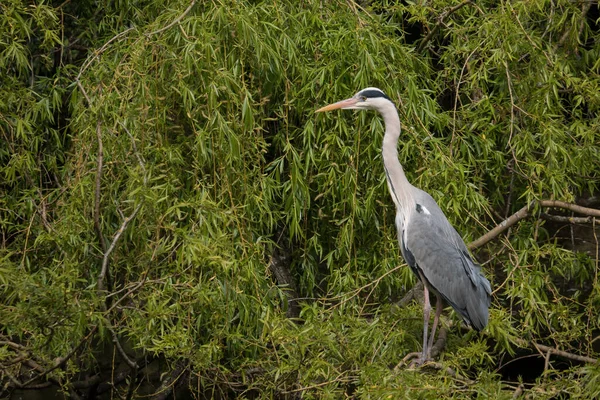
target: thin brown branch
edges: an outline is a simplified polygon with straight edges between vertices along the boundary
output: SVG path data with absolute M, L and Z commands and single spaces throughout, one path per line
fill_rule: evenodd
M 453 378 L 461 380 L 455 370 L 438 362 L 436 362 L 430 361 L 422 365 L 425 367 L 428 367 L 443 371 L 449 375 Z M 470 380 L 465 380 L 467 381 L 463 381 L 467 384 L 471 384 L 475 383 L 474 381 Z
M 471 0 L 466 0 L 461 3 L 445 11 L 438 17 L 436 25 L 434 27 L 421 42 L 418 47 L 416 51 L 418 53 L 422 51 L 427 43 L 430 41 L 433 36 L 440 28 L 446 18 L 458 10 L 471 2 Z
M 94 222 L 94 226 L 103 254 L 106 253 L 106 244 L 104 236 L 102 232 L 100 221 L 100 205 L 101 185 L 101 181 L 103 170 L 103 144 L 100 120 L 97 120 L 96 131 L 98 147 L 97 158 L 97 168 L 95 180 L 94 207 L 94 212 L 93 216 Z
M 523 207 L 518 211 L 503 221 L 497 226 L 479 238 L 475 240 L 468 244 L 468 248 L 472 250 L 485 244 L 495 238 L 500 234 L 515 224 L 529 215 L 531 204 L 530 204 Z
M 144 275 L 141 281 L 140 281 L 133 287 L 129 290 L 115 302 L 111 304 L 111 306 L 106 312 L 107 315 L 114 309 L 125 299 L 140 288 L 141 288 L 146 281 L 147 273 L 144 273 Z M 108 297 L 111 295 L 107 296 Z
M 87 93 L 87 92 L 84 88 L 79 79 L 76 79 L 77 85 L 84 96 L 89 106 L 90 104 L 91 106 L 91 100 Z
M 551 59 L 547 53 L 537 45 L 529 35 L 520 20 L 518 15 L 509 3 L 507 4 L 511 9 L 511 13 L 515 16 L 515 20 L 516 20 L 523 33 L 532 46 L 543 54 L 547 60 L 549 66 L 553 66 L 553 63 Z
M 540 351 L 545 352 L 559 356 L 565 358 L 572 360 L 577 361 L 588 363 L 598 363 L 598 359 L 592 358 L 593 357 L 582 356 L 568 352 L 564 351 L 551 347 L 537 343 L 533 342 L 532 345 Z
M 107 327 L 111 334 L 113 343 L 116 347 L 120 355 L 130 368 L 131 370 L 132 379 L 134 379 L 136 373 L 138 369 L 138 365 L 134 359 L 131 359 L 125 351 L 113 326 L 109 323 L 111 322 L 107 320 Z
M 193 0 L 186 10 L 179 16 L 176 19 L 166 26 L 162 28 L 147 34 L 145 35 L 148 37 L 162 32 L 167 30 L 181 21 L 189 12 L 195 4 L 197 0 Z
M 22 350 L 26 351 L 28 349 L 24 346 L 9 340 L 1 340 L 0 343 L 0 345 L 5 345 L 14 349 L 18 350 Z
M 358 372 L 354 370 L 348 370 L 341 373 L 334 379 L 309 386 L 301 387 L 287 391 L 282 391 L 283 394 L 289 394 L 293 393 L 302 392 L 324 386 L 334 383 L 345 383 L 350 381 L 355 378 L 350 374 Z
M 341 305 L 347 302 L 358 295 L 360 292 L 368 287 L 374 286 L 376 287 L 382 279 L 400 269 L 407 266 L 405 264 L 401 264 L 397 266 L 386 272 L 382 275 L 373 281 L 353 291 L 352 295 L 344 299 L 330 308 L 331 309 Z M 369 297 L 372 292 L 374 289 L 369 293 Z M 335 296 L 334 298 L 341 297 L 339 296 Z
M 80 77 L 96 58 L 98 58 L 108 47 L 111 43 L 115 41 L 124 36 L 136 27 L 131 27 L 116 35 L 106 42 L 105 44 L 85 61 L 76 78 L 75 79 L 79 86 Z
M 596 217 L 600 217 L 600 210 L 586 207 L 580 206 L 576 204 L 555 200 L 541 200 L 539 202 L 540 206 L 545 207 L 551 207 L 567 209 L 574 212 L 585 215 Z
M 114 236 L 112 241 L 109 247 L 104 254 L 103 259 L 101 271 L 97 279 L 97 291 L 104 291 L 105 287 L 104 282 L 108 272 L 109 261 L 110 259 L 110 255 L 115 248 L 121 236 L 126 229 L 131 220 L 135 218 L 136 215 L 140 209 L 142 204 L 140 202 L 130 216 L 125 217 L 120 227 Z
M 566 223 L 573 224 L 589 224 L 597 222 L 600 222 L 599 220 L 591 216 L 585 217 L 572 217 L 566 216 L 556 215 L 545 213 L 541 213 L 540 216 L 544 219 L 551 221 Z
M 134 152 L 134 153 L 143 172 L 143 180 L 145 186 L 147 183 L 148 178 L 145 167 L 145 164 L 142 157 L 139 152 L 136 144 L 135 139 L 133 136 L 124 124 L 119 121 L 119 124 L 123 127 L 127 134 L 130 138 Z
M 582 4 L 582 14 L 580 18 L 580 23 L 579 27 L 577 31 L 577 41 L 579 41 L 579 38 L 584 29 L 586 20 L 586 16 L 593 2 L 586 2 Z M 570 25 L 567 25 L 567 28 L 561 37 L 556 45 L 557 48 L 563 46 L 569 37 L 571 32 Z
M 600 210 L 591 208 L 583 207 L 575 204 L 554 200 L 541 200 L 539 201 L 533 201 L 519 210 L 503 221 L 494 228 L 479 238 L 469 243 L 468 248 L 471 250 L 482 246 L 492 240 L 522 219 L 527 217 L 536 204 L 542 207 L 557 208 L 567 209 L 575 212 L 593 217 L 600 217 Z

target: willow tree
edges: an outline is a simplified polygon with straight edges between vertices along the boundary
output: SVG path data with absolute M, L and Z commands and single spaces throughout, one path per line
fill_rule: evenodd
M 597 233 L 600 133 L 598 3 L 569 1 L 463 2 L 269 2 L 121 1 L 96 10 L 93 2 L 34 4 L 13 0 L 1 5 L 0 84 L 1 263 L 0 358 L 3 391 L 54 387 L 74 397 L 94 397 L 109 390 L 125 397 L 168 397 L 176 386 L 201 398 L 343 398 L 486 396 L 504 399 L 527 390 L 539 397 L 598 397 L 600 374 L 597 362 L 600 294 Z M 419 350 L 421 318 L 414 278 L 399 256 L 395 235 L 393 205 L 387 193 L 380 154 L 383 126 L 374 114 L 315 116 L 314 109 L 368 86 L 379 86 L 397 103 L 404 127 L 398 154 L 411 182 L 432 194 L 482 264 L 494 290 L 490 324 L 481 335 L 463 328 L 458 317 L 449 312 L 440 336 L 437 361 L 416 371 L 399 363 L 407 353 Z

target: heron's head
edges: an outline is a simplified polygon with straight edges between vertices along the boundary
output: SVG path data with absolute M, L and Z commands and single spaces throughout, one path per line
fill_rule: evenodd
M 326 106 L 315 111 L 318 112 L 322 112 L 340 109 L 357 109 L 361 110 L 365 109 L 367 110 L 372 109 L 381 112 L 386 108 L 390 106 L 394 107 L 393 103 L 389 97 L 384 94 L 382 90 L 372 87 L 361 90 L 352 97 Z

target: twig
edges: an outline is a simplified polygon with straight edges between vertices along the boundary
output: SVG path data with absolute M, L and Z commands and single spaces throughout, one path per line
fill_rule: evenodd
M 421 42 L 418 47 L 416 51 L 418 53 L 422 51 L 427 43 L 430 41 L 433 36 L 439 29 L 443 23 L 445 18 L 471 2 L 471 0 L 466 0 L 461 3 L 451 8 L 439 15 L 436 25 L 434 27 Z
M 598 209 L 589 208 L 570 203 L 565 202 L 556 200 L 541 200 L 539 202 L 540 206 L 545 207 L 553 207 L 566 209 L 582 214 L 596 217 L 600 217 L 600 210 Z
M 78 79 L 76 79 L 77 85 L 87 101 L 88 105 L 91 105 L 91 100 L 86 91 L 81 83 Z
M 447 374 L 456 379 L 460 379 L 461 380 L 455 370 L 438 362 L 429 361 L 422 365 L 425 367 L 429 367 L 446 372 Z M 467 379 L 469 380 L 463 381 L 467 384 L 471 384 L 475 383 L 474 381 Z
M 350 375 L 350 373 L 354 373 L 358 371 L 350 370 L 349 371 L 345 371 L 339 374 L 335 379 L 308 386 L 298 388 L 287 391 L 282 391 L 283 394 L 289 394 L 293 393 L 302 392 L 324 386 L 334 383 L 342 383 L 349 382 L 353 376 L 342 377 L 345 375 Z
M 575 212 L 593 217 L 600 217 L 600 210 L 596 209 L 588 208 L 577 205 L 556 200 L 540 200 L 531 202 L 503 221 L 494 228 L 479 238 L 469 243 L 468 248 L 472 250 L 481 246 L 487 243 L 512 226 L 522 219 L 523 219 L 530 215 L 530 211 L 536 204 L 542 207 L 551 207 L 567 209 Z
M 106 321 L 107 325 L 112 337 L 113 344 L 115 345 L 121 356 L 131 369 L 132 379 L 135 378 L 135 374 L 138 369 L 138 365 L 135 360 L 132 360 L 127 354 L 121 344 L 117 334 L 114 328 L 108 319 Z
M 130 138 L 134 152 L 135 155 L 142 170 L 144 175 L 143 180 L 144 185 L 148 184 L 147 183 L 147 178 L 148 178 L 146 173 L 145 164 L 142 157 L 138 151 L 135 139 L 133 136 L 124 124 L 119 121 L 117 122 L 123 127 L 127 134 Z
M 460 92 L 460 89 L 465 70 L 469 71 L 468 68 L 468 64 L 469 60 L 475 53 L 483 44 L 483 42 L 478 45 L 475 48 L 467 57 L 463 64 L 459 78 L 456 84 L 454 103 L 453 109 L 452 130 L 452 136 L 450 142 L 449 149 L 449 153 L 452 154 L 454 141 L 456 130 L 456 121 L 457 107 L 460 100 L 459 96 Z M 462 108 L 462 101 L 461 106 Z
M 475 240 L 468 244 L 468 248 L 472 250 L 473 249 L 481 246 L 493 239 L 516 223 L 520 220 L 523 219 L 529 215 L 530 208 L 532 207 L 533 202 L 523 207 L 518 211 L 503 221 L 497 226 L 479 238 Z
M 108 271 L 108 268 L 110 255 L 116 246 L 118 241 L 132 219 L 134 219 L 136 215 L 140 209 L 142 204 L 140 202 L 130 216 L 125 217 L 120 227 L 114 236 L 112 241 L 109 247 L 104 254 L 103 259 L 101 271 L 98 277 L 97 282 L 97 291 L 105 291 L 104 281 Z
M 115 302 L 113 303 L 109 309 L 107 309 L 106 313 L 107 315 L 119 304 L 126 298 L 132 294 L 134 292 L 143 286 L 144 283 L 146 282 L 147 272 L 145 272 L 141 281 L 138 282 L 134 287 L 129 290 L 121 297 Z M 109 295 L 106 296 L 109 297 Z
M 533 40 L 529 35 L 518 17 L 518 15 L 509 3 L 507 3 L 507 6 L 511 7 L 511 11 L 512 15 L 514 15 L 517 22 L 523 33 L 532 46 L 543 54 L 548 62 L 548 65 L 551 66 L 553 65 L 551 58 L 549 57 L 547 53 L 542 50 Z
M 577 33 L 577 40 L 578 42 L 580 37 L 585 25 L 586 20 L 586 16 L 593 2 L 589 1 L 582 4 L 582 14 L 580 18 L 580 24 Z M 556 45 L 556 48 L 560 47 L 564 45 L 569 36 L 570 30 L 567 28 L 564 33 L 561 37 Z
M 146 34 L 147 37 L 157 34 L 169 29 L 170 28 L 178 23 L 183 19 L 196 3 L 196 0 L 193 0 L 186 10 L 178 17 L 168 25 L 164 27 L 153 32 L 149 33 Z
M 551 351 L 547 351 L 545 357 L 544 367 L 544 371 L 545 373 L 548 369 L 550 365 L 550 357 L 552 353 Z
M 136 27 L 130 27 L 124 31 L 119 33 L 109 40 L 98 50 L 93 53 L 93 55 L 90 55 L 83 64 L 78 74 L 75 78 L 75 82 L 87 101 L 88 105 L 92 104 L 91 100 L 89 96 L 81 83 L 80 79 L 82 75 L 96 58 L 98 58 L 108 47 L 111 43 L 125 35 Z
M 131 27 L 121 32 L 113 37 L 109 40 L 98 50 L 94 52 L 94 54 L 86 59 L 75 80 L 79 83 L 81 76 L 94 60 L 98 57 L 107 49 L 110 44 L 128 33 L 136 27 Z
M 123 220 L 120 227 L 115 234 L 108 248 L 106 246 L 104 238 L 100 229 L 99 217 L 100 213 L 100 182 L 102 170 L 102 137 L 100 127 L 100 122 L 98 122 L 97 127 L 98 147 L 99 145 L 98 158 L 98 170 L 96 178 L 96 190 L 95 194 L 96 200 L 94 215 L 94 220 L 103 250 L 103 256 L 100 274 L 98 275 L 96 289 L 100 293 L 105 291 L 105 282 L 109 269 L 110 256 L 116 247 L 121 236 L 126 229 L 130 222 L 134 219 L 141 208 L 142 203 L 138 204 L 130 215 L 126 217 L 121 214 Z M 114 305 L 107 309 L 107 304 L 103 301 L 102 308 L 106 316 L 105 320 L 107 327 L 111 334 L 112 340 L 121 356 L 130 368 L 131 377 L 131 381 L 128 389 L 127 398 L 131 398 L 139 367 L 135 360 L 133 360 L 127 355 L 111 322 L 109 314 L 114 309 Z M 137 150 L 134 138 L 125 126 L 121 124 L 131 139 L 136 157 L 142 169 L 144 176 L 144 185 L 147 181 L 146 170 L 142 159 Z M 119 302 L 143 285 L 145 278 L 135 287 L 129 291 L 117 301 Z M 110 295 L 105 295 L 106 301 Z
M 347 302 L 358 295 L 362 290 L 368 287 L 375 285 L 375 288 L 381 280 L 387 276 L 401 268 L 406 267 L 404 266 L 406 265 L 402 264 L 393 268 L 385 273 L 375 280 L 357 289 L 355 289 L 351 296 L 348 297 L 344 299 L 339 303 L 336 304 L 329 309 L 334 308 L 343 304 Z
M 584 217 L 572 217 L 566 216 L 556 215 L 545 213 L 541 213 L 540 216 L 547 220 L 572 224 L 582 224 L 593 223 L 598 220 L 592 216 Z
M 546 353 L 554 354 L 558 356 L 572 360 L 577 361 L 588 363 L 598 363 L 598 359 L 590 357 L 577 355 L 569 352 L 564 351 L 551 347 L 537 343 L 533 342 L 532 345 L 539 350 L 543 352 L 548 352 Z
M 98 119 L 96 127 L 96 131 L 98 147 L 97 162 L 97 167 L 95 183 L 94 208 L 94 212 L 93 216 L 96 233 L 103 253 L 106 253 L 106 244 L 104 236 L 102 232 L 100 221 L 100 203 L 101 185 L 101 181 L 103 170 L 103 145 L 101 127 L 101 121 Z

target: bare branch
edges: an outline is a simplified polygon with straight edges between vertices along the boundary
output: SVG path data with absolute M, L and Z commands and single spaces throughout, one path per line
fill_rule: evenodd
M 545 213 L 541 213 L 540 216 L 546 220 L 559 222 L 573 224 L 586 224 L 591 223 L 600 222 L 599 220 L 595 218 L 590 216 L 586 217 L 572 217 L 566 216 L 556 215 Z
M 133 379 L 138 369 L 138 365 L 135 360 L 131 359 L 127 354 L 121 344 L 118 336 L 114 328 L 107 318 L 107 327 L 111 333 L 112 340 L 118 351 L 121 356 L 131 369 L 132 379 Z
M 284 394 L 289 394 L 293 393 L 302 392 L 313 389 L 325 386 L 334 383 L 345 383 L 350 382 L 356 378 L 353 374 L 359 372 L 356 370 L 347 370 L 340 373 L 335 379 L 308 386 L 298 388 L 281 392 Z
M 131 220 L 134 219 L 141 207 L 141 203 L 136 206 L 136 207 L 132 214 L 124 219 L 119 229 L 116 233 L 109 247 L 105 253 L 104 253 L 102 265 L 101 272 L 97 280 L 97 289 L 101 291 L 105 290 L 104 281 L 108 271 L 108 268 L 110 255 L 115 248 L 121 236 L 126 229 Z
M 543 352 L 547 352 L 549 354 L 554 354 L 558 356 L 572 360 L 577 361 L 588 363 L 596 363 L 599 361 L 596 359 L 591 357 L 583 356 L 578 355 L 564 351 L 551 347 L 537 343 L 533 342 L 532 345 L 539 350 Z
M 87 92 L 84 88 L 79 79 L 76 79 L 77 85 L 84 96 L 86 98 L 88 105 L 91 105 L 91 100 L 87 93 Z
M 472 250 L 481 246 L 487 243 L 512 226 L 522 219 L 526 218 L 536 204 L 542 207 L 550 207 L 567 209 L 575 212 L 593 217 L 600 217 L 600 210 L 591 208 L 583 207 L 575 204 L 554 200 L 542 200 L 538 201 L 533 201 L 519 210 L 503 221 L 494 228 L 479 238 L 469 243 L 468 248 Z
M 518 211 L 503 221 L 497 226 L 479 238 L 472 242 L 468 244 L 468 248 L 472 250 L 473 249 L 481 246 L 493 239 L 516 223 L 520 220 L 528 216 L 531 205 L 530 204 L 523 207 Z
M 112 303 L 111 307 L 106 311 L 106 314 L 108 314 L 115 308 L 126 298 L 143 286 L 143 285 L 146 281 L 147 273 L 144 273 L 144 275 L 141 281 L 139 281 L 136 285 L 126 292 L 123 296 L 119 298 L 116 302 Z M 112 295 L 110 295 L 105 296 L 108 297 Z
M 545 207 L 551 207 L 567 209 L 571 211 L 579 213 L 585 215 L 596 217 L 600 217 L 600 210 L 598 209 L 589 208 L 570 203 L 565 202 L 556 200 L 541 200 L 539 202 L 540 206 Z

